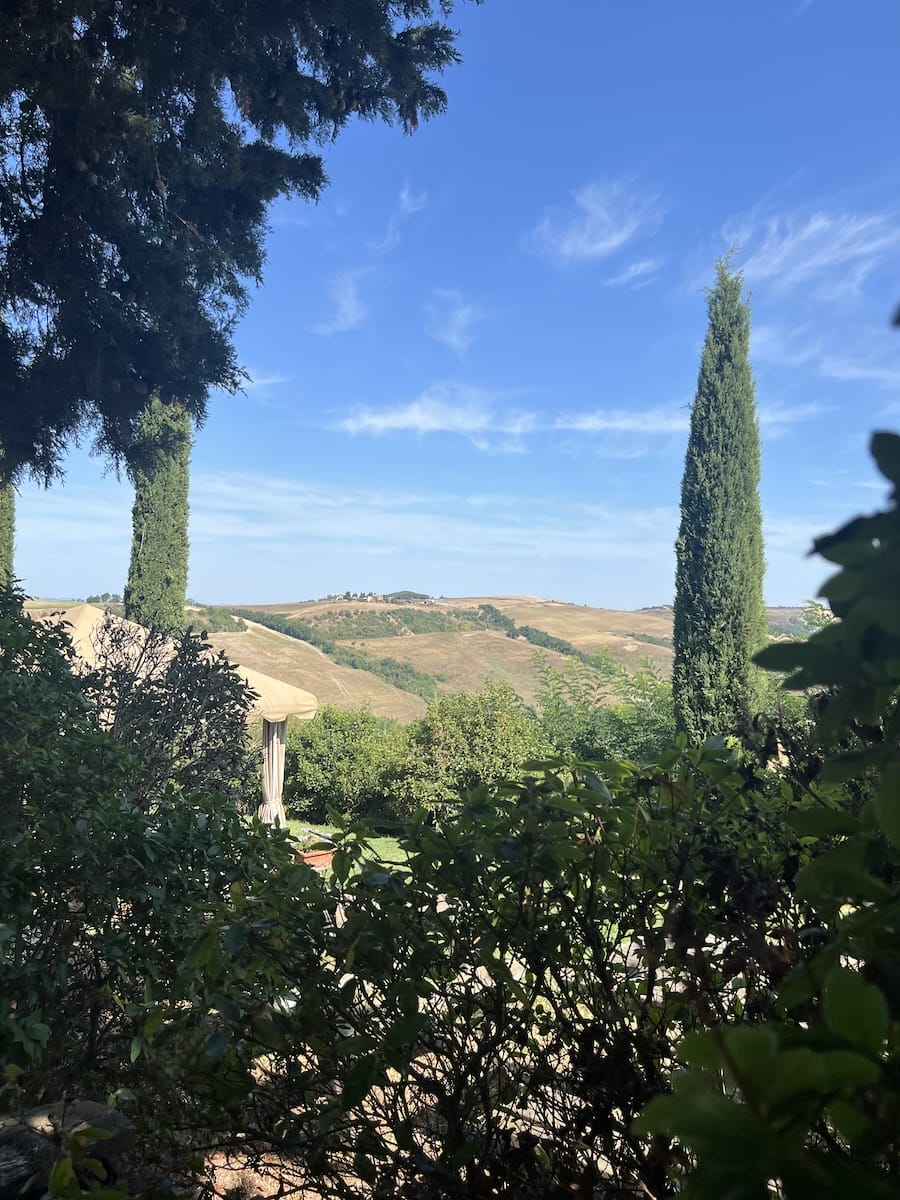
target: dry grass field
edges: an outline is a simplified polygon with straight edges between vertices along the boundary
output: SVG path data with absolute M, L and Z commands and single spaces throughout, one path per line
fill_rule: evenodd
M 367 708 L 376 715 L 390 717 L 406 724 L 424 713 L 426 705 L 420 697 L 393 687 L 371 673 L 338 665 L 315 647 L 258 625 L 248 623 L 247 633 L 215 633 L 210 635 L 210 642 L 234 662 L 276 677 L 313 693 L 321 704 L 330 704 L 343 709 Z
M 408 662 L 416 669 L 439 678 L 439 690 L 443 693 L 480 690 L 487 681 L 508 683 L 526 702 L 533 703 L 539 686 L 539 679 L 535 664 L 536 648 L 522 639 L 514 640 L 499 631 L 473 630 L 456 633 L 430 633 L 411 636 L 359 640 L 347 643 L 358 647 L 375 656 L 391 657 Z M 543 651 L 547 661 L 559 668 L 566 660 L 562 655 L 549 651 Z

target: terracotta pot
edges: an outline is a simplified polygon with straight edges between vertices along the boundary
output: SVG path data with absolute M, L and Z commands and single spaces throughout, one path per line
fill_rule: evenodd
M 325 871 L 331 864 L 332 859 L 334 852 L 333 848 L 326 850 L 302 851 L 298 852 L 298 859 L 303 861 L 315 869 Z

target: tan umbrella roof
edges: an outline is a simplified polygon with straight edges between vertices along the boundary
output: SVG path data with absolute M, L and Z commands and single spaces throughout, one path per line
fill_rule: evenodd
M 233 664 L 234 668 L 245 680 L 257 695 L 257 699 L 252 706 L 249 714 L 251 718 L 260 716 L 269 721 L 280 721 L 291 715 L 304 719 L 311 719 L 316 713 L 318 704 L 317 699 L 312 693 L 262 673 L 238 664 Z
M 317 711 L 317 699 L 312 693 L 252 669 L 232 664 L 236 671 L 258 696 L 247 715 L 251 718 L 260 717 L 270 721 L 282 721 L 290 714 L 303 719 L 311 719 Z M 69 625 L 69 634 L 77 654 L 90 665 L 96 665 L 95 634 L 107 614 L 94 605 L 80 604 L 49 615 L 49 619 Z M 136 630 L 141 630 L 142 626 L 113 615 L 113 620 Z

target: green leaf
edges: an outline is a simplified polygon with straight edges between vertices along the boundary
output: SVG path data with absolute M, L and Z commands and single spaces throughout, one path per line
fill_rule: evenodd
M 818 837 L 826 837 L 834 835 L 852 835 L 859 832 L 860 824 L 858 820 L 849 814 L 826 808 L 797 809 L 786 816 L 786 823 L 801 836 Z
M 818 903 L 829 902 L 840 905 L 848 900 L 881 902 L 889 897 L 890 891 L 884 883 L 872 875 L 862 864 L 864 846 L 858 845 L 856 840 L 814 859 L 799 872 L 796 885 L 797 898 Z
M 164 1010 L 161 1008 L 156 1008 L 149 1014 L 145 1020 L 143 1028 L 143 1038 L 151 1038 L 162 1027 L 164 1019 Z
M 843 968 L 835 968 L 826 977 L 822 1003 L 822 1011 L 826 1025 L 836 1034 L 860 1049 L 873 1055 L 879 1054 L 888 1031 L 889 1021 L 888 1005 L 880 989 L 866 982 L 860 974 Z
M 880 1078 L 881 1072 L 879 1065 L 870 1058 L 851 1051 L 834 1050 L 821 1053 L 820 1057 L 826 1086 L 833 1090 L 845 1088 L 867 1087 L 876 1084 Z
M 66 1156 L 55 1163 L 49 1178 L 48 1189 L 52 1196 L 64 1195 L 68 1187 L 74 1183 L 77 1184 L 73 1162 L 71 1156 Z
M 213 1034 L 207 1039 L 204 1047 L 204 1051 L 208 1057 L 216 1061 L 222 1057 L 229 1045 L 229 1040 L 228 1036 L 224 1031 L 220 1030 Z
M 827 1111 L 830 1119 L 840 1134 L 853 1146 L 865 1136 L 871 1127 L 871 1122 L 858 1108 L 845 1100 L 837 1099 L 830 1104 Z
M 893 763 L 883 768 L 874 800 L 873 807 L 880 829 L 893 845 L 900 846 L 900 764 Z
M 678 1046 L 678 1058 L 694 1067 L 710 1069 L 719 1069 L 723 1064 L 722 1053 L 718 1044 L 708 1032 L 702 1032 L 687 1035 Z
M 283 1049 L 285 1045 L 285 1040 L 282 1033 L 271 1020 L 261 1018 L 254 1021 L 252 1025 L 254 1037 L 264 1046 L 270 1049 L 277 1050 Z
M 378 1071 L 378 1062 L 375 1056 L 370 1055 L 358 1060 L 350 1070 L 344 1080 L 341 1098 L 341 1106 L 345 1113 L 361 1102 L 368 1093 L 373 1085 Z

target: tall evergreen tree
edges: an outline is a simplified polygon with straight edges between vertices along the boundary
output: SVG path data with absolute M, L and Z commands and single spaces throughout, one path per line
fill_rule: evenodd
M 673 692 L 678 726 L 695 742 L 717 733 L 731 733 L 756 710 L 759 702 L 759 678 L 751 657 L 764 644 L 767 625 L 763 596 L 764 555 L 759 490 L 760 451 L 753 379 L 749 358 L 750 311 L 742 292 L 743 279 L 726 258 L 716 264 L 717 280 L 708 297 L 709 323 L 702 354 L 682 484 L 680 528 L 676 546 L 677 561 L 674 633 Z
M 140 423 L 139 466 L 133 467 L 131 473 L 135 487 L 133 510 L 133 537 L 128 579 L 124 594 L 125 617 L 144 625 L 175 629 L 183 628 L 188 566 L 188 508 L 189 462 L 192 437 L 191 419 L 184 406 L 164 403 L 155 397 L 146 408 Z
M 14 570 L 14 491 L 12 485 L 0 483 L 0 587 L 6 586 L 12 582 Z
M 177 399 L 201 422 L 210 388 L 238 389 L 242 378 L 232 340 L 234 324 L 248 301 L 248 283 L 262 277 L 267 208 L 278 196 L 318 197 L 326 181 L 321 150 L 354 118 L 395 121 L 408 131 L 445 108 L 446 97 L 436 77 L 459 58 L 449 18 L 455 0 L 254 0 L 18 0 L 0 4 L 0 397 L 0 439 L 6 455 L 1 470 L 14 480 L 28 469 L 48 481 L 58 472 L 70 438 L 92 428 L 98 448 L 118 462 L 128 461 L 146 398 Z

